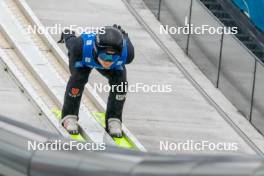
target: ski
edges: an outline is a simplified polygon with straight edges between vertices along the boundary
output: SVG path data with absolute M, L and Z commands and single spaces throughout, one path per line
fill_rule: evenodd
M 120 138 L 112 137 L 116 144 L 120 147 L 130 149 L 134 149 L 136 148 L 132 142 L 130 142 L 130 141 L 125 135 L 125 133 L 122 138 Z M 103 112 L 93 112 L 92 114 L 96 120 L 100 125 L 105 128 L 106 124 L 105 126 L 105 113 Z
M 136 148 L 132 142 L 125 136 L 125 133 L 122 138 L 120 138 L 112 137 L 117 146 L 124 148 L 130 149 L 134 149 Z M 93 112 L 92 114 L 93 116 L 100 125 L 104 128 L 105 128 L 105 113 L 101 112 Z M 76 135 L 70 134 L 70 136 L 72 140 L 81 141 L 85 141 L 81 134 L 74 134 Z M 61 118 L 61 110 L 57 109 L 53 109 L 51 110 L 58 120 L 62 119 Z

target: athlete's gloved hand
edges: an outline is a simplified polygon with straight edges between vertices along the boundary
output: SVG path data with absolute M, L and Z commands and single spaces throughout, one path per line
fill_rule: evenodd
M 123 28 L 122 30 L 122 27 L 120 25 L 114 24 L 113 27 L 116 28 L 121 31 L 124 36 L 128 37 L 128 32 L 127 34 Z
M 75 32 L 68 29 L 66 29 L 62 32 L 60 40 L 56 43 L 64 43 L 65 42 L 65 38 L 68 38 L 70 36 L 75 36 Z

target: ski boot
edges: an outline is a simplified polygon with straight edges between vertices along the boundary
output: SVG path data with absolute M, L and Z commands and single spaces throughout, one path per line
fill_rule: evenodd
M 115 118 L 109 118 L 107 122 L 108 124 L 108 132 L 112 138 L 113 137 L 122 138 L 122 128 L 121 121 L 119 119 Z
M 77 119 L 78 119 L 76 115 L 68 115 L 64 117 L 61 121 L 61 123 L 66 130 L 71 134 L 79 134 L 79 130 L 78 123 Z

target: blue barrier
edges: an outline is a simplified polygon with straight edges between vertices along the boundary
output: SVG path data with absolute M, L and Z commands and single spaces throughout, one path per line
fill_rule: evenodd
M 264 32 L 264 15 L 263 11 L 264 7 L 264 0 L 233 0 L 233 1 L 240 9 L 248 14 L 251 20 L 260 30 Z

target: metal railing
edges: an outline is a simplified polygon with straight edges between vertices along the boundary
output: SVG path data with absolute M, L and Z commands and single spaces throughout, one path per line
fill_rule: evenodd
M 218 89 L 219 88 L 228 99 L 235 105 L 239 112 L 245 116 L 263 135 L 264 133 L 264 96 L 262 96 L 262 90 L 264 90 L 264 79 L 262 75 L 264 74 L 264 64 L 247 48 L 233 35 L 227 34 L 196 34 L 189 32 L 188 34 L 171 34 L 171 35 L 185 52 Z M 167 0 L 144 0 L 145 3 L 155 15 L 162 25 L 167 25 L 170 27 L 186 27 L 186 23 L 190 31 L 192 27 L 200 27 L 203 25 L 207 25 L 214 28 L 225 27 L 199 0 L 179 0 L 175 1 Z
M 264 171 L 264 161 L 262 157 L 246 155 L 226 156 L 220 155 L 216 156 L 202 155 L 166 155 L 121 149 L 114 146 L 107 146 L 105 150 L 99 151 L 79 150 L 73 147 L 71 151 L 67 150 L 36 150 L 28 149 L 28 141 L 34 141 L 44 143 L 48 143 L 55 140 L 60 140 L 62 145 L 71 141 L 62 137 L 10 119 L 0 115 L 0 175 L 10 176 L 15 174 L 16 175 L 46 176 L 51 175 L 61 176 L 64 175 L 95 175 L 99 176 L 110 175 L 121 176 L 125 175 L 142 176 L 146 175 L 151 176 L 161 175 L 165 176 L 174 175 L 185 175 L 196 176 L 200 175 L 207 176 L 217 175 L 222 176 L 228 175 L 237 176 L 249 176 L 247 175 L 258 176 L 263 175 Z

